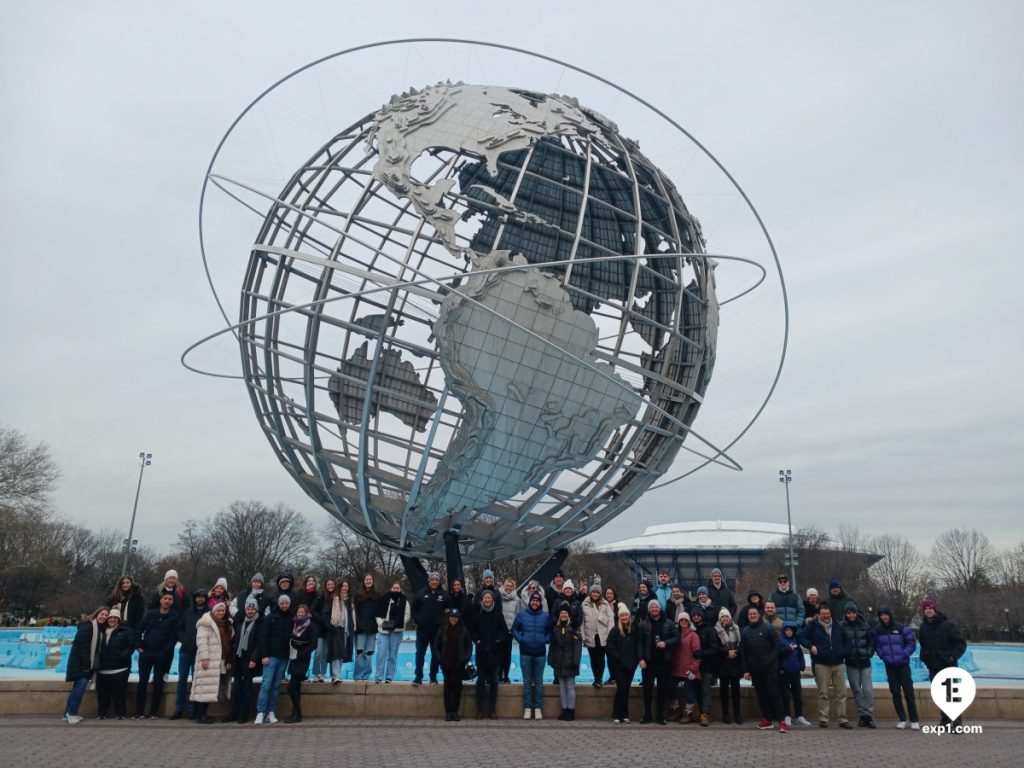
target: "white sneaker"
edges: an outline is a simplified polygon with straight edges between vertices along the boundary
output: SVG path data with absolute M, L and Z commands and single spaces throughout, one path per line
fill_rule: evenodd
M 543 719 L 542 714 L 542 712 L 540 708 L 538 708 L 534 710 L 534 720 L 538 720 L 538 721 Z
M 266 722 L 272 724 L 279 722 L 274 712 L 270 712 L 266 714 Z
M 796 719 L 796 723 L 802 726 L 811 726 L 811 724 L 805 717 L 801 716 Z
M 528 720 L 532 719 L 532 710 L 529 708 L 525 708 L 523 718 L 524 720 Z
M 265 721 L 265 714 L 261 712 L 258 712 L 255 718 L 254 724 L 257 725 L 263 724 Z
M 623 718 L 622 721 L 623 724 L 630 724 L 630 722 L 631 722 L 629 718 Z
M 80 723 L 83 719 L 81 716 L 73 715 L 65 715 L 64 721 L 70 724 L 76 724 Z
M 788 728 L 792 726 L 792 720 L 791 716 L 786 716 L 784 719 L 785 724 Z
M 917 731 L 920 730 L 920 724 L 917 722 L 912 722 L 910 728 L 911 726 L 911 730 Z
M 906 728 L 907 726 L 907 722 L 905 721 L 900 721 L 896 724 L 896 728 L 902 730 Z

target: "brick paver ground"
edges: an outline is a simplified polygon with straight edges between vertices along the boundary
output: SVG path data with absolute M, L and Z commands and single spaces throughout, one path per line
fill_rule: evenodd
M 0 766 L 7 768 L 55 767 L 158 768 L 165 766 L 273 766 L 281 768 L 454 768 L 461 766 L 536 768 L 579 766 L 715 766 L 721 768 L 760 766 L 823 764 L 830 768 L 887 766 L 941 768 L 948 766 L 1020 767 L 1024 753 L 1024 723 L 1000 721 L 982 722 L 983 734 L 937 736 L 897 730 L 885 722 L 877 731 L 797 728 L 789 735 L 755 730 L 752 724 L 741 726 L 620 725 L 596 721 L 561 722 L 554 720 L 535 723 L 518 720 L 448 723 L 435 719 L 382 721 L 309 718 L 300 725 L 197 725 L 189 721 L 85 721 L 72 727 L 55 718 L 9 717 L 0 719 Z

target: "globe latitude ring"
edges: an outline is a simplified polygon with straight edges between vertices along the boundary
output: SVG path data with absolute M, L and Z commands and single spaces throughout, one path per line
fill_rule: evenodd
M 253 106 L 285 81 L 322 62 L 372 47 L 435 42 L 498 48 L 561 65 L 608 85 L 653 111 L 690 139 L 729 179 L 757 220 L 779 272 L 788 333 L 788 308 L 777 254 L 758 213 L 728 172 L 696 139 L 656 108 L 609 81 L 559 60 L 500 44 L 437 37 L 370 43 L 317 60 L 271 85 L 236 118 L 216 149 L 204 181 L 200 211 L 200 241 L 211 290 L 241 349 L 243 377 L 260 423 L 279 460 L 308 495 L 358 533 L 407 554 L 438 558 L 445 548 L 441 533 L 455 532 L 466 562 L 485 562 L 551 551 L 595 530 L 663 480 L 688 437 L 714 370 L 719 304 L 715 291 L 714 260 L 706 253 L 700 225 L 669 180 L 612 121 L 572 98 L 502 86 L 441 83 L 405 92 L 340 132 L 316 151 L 272 200 L 249 256 L 238 322 L 231 325 L 212 281 L 202 230 L 207 184 L 244 186 L 212 171 L 228 137 Z M 778 381 L 785 355 L 786 338 L 767 397 L 739 436 L 704 461 L 718 461 L 762 412 Z

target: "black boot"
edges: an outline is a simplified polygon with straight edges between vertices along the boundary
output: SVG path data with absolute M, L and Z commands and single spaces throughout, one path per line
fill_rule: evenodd
M 560 714 L 557 719 L 561 721 L 563 721 L 567 720 L 567 714 L 568 710 L 566 708 L 562 708 L 560 712 Z
M 743 720 L 741 716 L 741 705 L 738 696 L 734 701 L 734 722 L 739 725 L 743 724 Z
M 571 708 L 567 710 L 567 714 L 566 721 L 575 721 L 575 708 Z
M 202 724 L 210 724 L 214 722 L 214 720 L 208 716 L 207 712 L 209 705 L 208 703 L 202 703 L 197 705 L 195 722 Z
M 302 716 L 300 708 L 294 708 L 291 714 L 285 721 L 285 722 L 290 724 L 295 723 L 302 723 Z
M 727 696 L 723 694 L 721 698 L 722 720 L 723 724 L 732 724 L 732 719 L 730 713 L 729 701 Z

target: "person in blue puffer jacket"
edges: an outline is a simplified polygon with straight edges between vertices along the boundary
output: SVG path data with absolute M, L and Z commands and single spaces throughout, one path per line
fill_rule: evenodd
M 779 642 L 780 646 L 779 657 L 780 686 L 782 694 L 783 708 L 786 714 L 785 720 L 788 726 L 794 720 L 801 725 L 810 726 L 809 722 L 804 718 L 803 713 L 801 674 L 806 667 L 803 649 L 796 634 L 799 627 L 795 621 L 784 621 Z
M 910 729 L 919 730 L 920 726 L 910 667 L 910 660 L 918 644 L 913 632 L 909 627 L 896 623 L 893 618 L 892 609 L 887 606 L 880 606 L 877 613 L 879 622 L 872 630 L 875 641 L 875 651 L 885 665 L 887 680 L 898 720 L 897 729 L 906 729 L 909 714 Z M 904 709 L 904 697 L 907 701 Z
M 547 646 L 550 641 L 549 615 L 541 609 L 542 600 L 539 592 L 535 592 L 530 595 L 527 608 L 519 612 L 512 626 L 512 635 L 519 645 L 520 651 L 520 665 L 523 676 L 523 693 L 524 719 L 542 720 L 541 710 L 543 699 L 543 679 Z
M 829 725 L 830 708 L 834 708 L 840 728 L 851 728 L 846 715 L 846 703 L 847 695 L 845 657 L 849 653 L 851 645 L 849 636 L 839 622 L 835 621 L 828 606 L 822 604 L 816 617 L 807 623 L 800 635 L 802 646 L 809 649 L 814 662 L 813 668 L 818 691 L 817 697 L 818 705 L 819 726 L 826 729 Z

